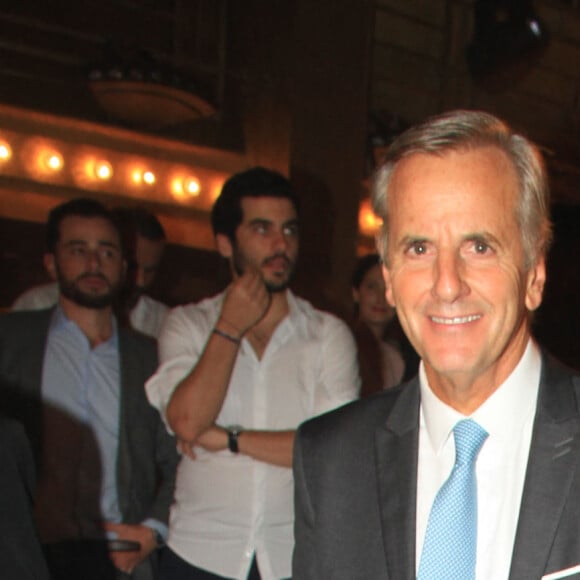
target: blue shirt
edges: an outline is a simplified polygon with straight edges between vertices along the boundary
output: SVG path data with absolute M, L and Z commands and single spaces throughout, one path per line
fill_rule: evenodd
M 92 348 L 87 337 L 75 322 L 67 318 L 61 308 L 57 306 L 51 320 L 44 358 L 41 392 L 43 400 L 75 418 L 92 429 L 100 452 L 102 476 L 101 501 L 101 513 L 104 520 L 117 523 L 122 521 L 117 492 L 117 475 L 116 471 L 119 440 L 120 386 L 120 364 L 117 325 L 113 317 L 113 333 L 108 340 Z M 167 526 L 155 520 L 145 520 L 144 524 L 158 531 L 165 537 Z
M 115 320 L 112 337 L 92 349 L 88 339 L 76 323 L 66 318 L 61 308 L 57 307 L 51 321 L 44 360 L 42 382 L 42 399 L 66 413 L 92 429 L 100 452 L 102 475 L 101 502 L 101 513 L 105 520 L 119 523 L 121 519 L 116 486 L 116 464 L 119 436 L 120 386 L 120 371 L 117 330 Z

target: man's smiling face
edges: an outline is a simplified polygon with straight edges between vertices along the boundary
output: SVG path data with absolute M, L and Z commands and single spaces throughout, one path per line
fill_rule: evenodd
M 482 384 L 499 386 L 519 361 L 529 337 L 529 312 L 540 305 L 545 276 L 544 258 L 526 271 L 520 230 L 516 218 L 516 204 L 519 184 L 514 167 L 502 151 L 494 147 L 482 147 L 463 151 L 451 151 L 442 155 L 414 154 L 398 163 L 391 180 L 389 190 L 389 230 L 387 264 L 384 271 L 387 285 L 387 298 L 396 308 L 405 332 L 424 361 L 430 383 L 437 383 L 436 378 L 469 385 Z

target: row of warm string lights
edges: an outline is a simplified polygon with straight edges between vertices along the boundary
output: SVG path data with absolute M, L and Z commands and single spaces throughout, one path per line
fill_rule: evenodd
M 201 182 L 192 169 L 184 165 L 174 164 L 165 161 L 79 145 L 74 145 L 36 137 L 32 137 L 26 140 L 0 135 L 0 174 L 24 177 L 45 183 L 71 185 L 78 188 L 130 195 L 138 197 L 145 196 L 155 201 L 165 201 L 168 193 L 176 201 L 182 203 L 200 201 L 193 205 L 209 206 L 213 201 L 216 188 L 221 184 L 212 179 L 205 183 L 206 194 L 201 200 L 204 189 Z
M 141 157 L 76 145 L 35 137 L 25 140 L 0 134 L 0 175 L 25 176 L 36 181 L 57 185 L 72 185 L 82 189 L 128 195 L 166 203 L 168 194 L 178 203 L 209 210 L 223 183 L 222 179 L 204 179 L 205 188 L 191 169 L 183 165 L 170 164 L 156 159 Z M 358 219 L 359 231 L 365 238 L 373 238 L 382 222 L 372 211 L 369 201 L 365 199 L 360 205 Z

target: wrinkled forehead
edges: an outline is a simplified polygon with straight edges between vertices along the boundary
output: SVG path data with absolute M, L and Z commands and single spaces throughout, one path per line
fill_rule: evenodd
M 389 191 L 387 219 L 389 244 L 402 236 L 440 236 L 445 232 L 457 235 L 469 235 L 485 231 L 497 236 L 507 235 L 511 238 L 519 229 L 517 214 L 519 183 L 515 169 L 505 154 L 497 148 L 484 148 L 469 151 L 450 153 L 446 155 L 416 154 L 403 160 L 393 173 Z

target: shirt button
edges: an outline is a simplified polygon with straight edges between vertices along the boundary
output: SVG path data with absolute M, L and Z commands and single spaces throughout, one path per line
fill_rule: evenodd
M 253 550 L 247 550 L 246 549 L 245 554 L 246 559 L 249 559 L 253 557 Z

